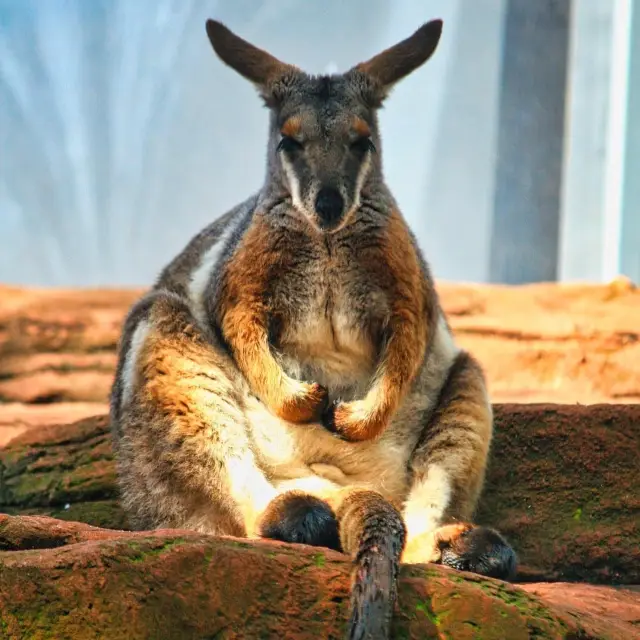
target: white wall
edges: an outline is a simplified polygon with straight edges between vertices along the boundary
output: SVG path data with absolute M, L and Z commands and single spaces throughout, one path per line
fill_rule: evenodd
M 263 173 L 266 114 L 251 86 L 216 59 L 205 36 L 204 21 L 209 16 L 221 18 L 246 38 L 315 73 L 335 64 L 340 71 L 405 37 L 428 18 L 445 18 L 443 43 L 432 61 L 398 86 L 381 115 L 386 169 L 391 186 L 440 278 L 485 280 L 492 199 L 503 0 L 325 0 L 321 3 L 286 0 L 199 1 L 195 0 L 0 0 L 0 281 L 21 284 L 54 285 L 147 284 L 192 234 L 260 185 Z
M 445 23 L 442 43 L 433 59 L 397 87 L 381 114 L 386 176 L 438 277 L 452 280 L 487 281 L 494 202 L 503 25 L 507 0 L 326 0 L 319 2 L 296 0 L 0 0 L 0 282 L 42 285 L 113 285 L 150 283 L 160 269 L 202 226 L 260 186 L 263 175 L 267 115 L 250 85 L 219 62 L 211 50 L 203 27 L 206 17 L 220 17 L 243 36 L 310 71 L 342 70 L 403 38 L 428 19 L 442 17 Z M 640 13 L 636 0 L 573 0 L 562 209 L 558 263 L 560 280 L 607 280 L 620 271 L 640 281 L 640 182 L 634 179 L 640 159 L 640 98 Z
M 561 240 L 559 252 L 559 278 L 564 281 L 608 281 L 625 270 L 622 263 L 622 234 L 624 213 L 630 217 L 631 211 L 625 205 L 625 173 L 637 165 L 637 159 L 629 164 L 628 153 L 640 148 L 639 144 L 626 148 L 633 138 L 629 138 L 628 117 L 640 122 L 629 104 L 629 70 L 632 27 L 633 0 L 573 0 L 571 53 L 567 94 L 568 98 L 566 124 L 564 187 L 561 222 Z M 640 277 L 640 271 L 637 267 L 626 274 L 632 277 Z M 636 80 L 630 87 L 640 87 Z

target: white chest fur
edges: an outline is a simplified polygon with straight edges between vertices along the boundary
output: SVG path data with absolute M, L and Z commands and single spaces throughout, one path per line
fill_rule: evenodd
M 325 304 L 308 310 L 295 325 L 284 334 L 280 345 L 283 366 L 292 377 L 317 382 L 326 387 L 332 397 L 340 397 L 346 400 L 363 394 L 375 369 L 376 348 L 366 330 L 358 325 L 352 314 L 341 306 Z

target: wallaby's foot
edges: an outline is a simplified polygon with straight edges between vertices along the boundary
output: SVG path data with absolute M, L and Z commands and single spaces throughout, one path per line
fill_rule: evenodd
M 439 563 L 458 570 L 468 571 L 489 577 L 505 580 L 512 580 L 516 574 L 517 560 L 515 552 L 502 535 L 493 529 L 466 523 L 442 526 L 434 531 L 419 535 L 408 540 L 402 559 L 403 563 Z
M 296 491 L 291 491 L 280 495 L 270 502 L 260 519 L 258 529 L 261 536 L 267 538 L 286 542 L 304 544 L 329 548 L 340 551 L 339 529 L 336 517 L 332 509 L 325 501 L 302 492 Z
M 316 383 L 312 383 L 297 382 L 287 389 L 287 393 L 283 395 L 282 399 L 274 409 L 276 414 L 281 418 L 290 422 L 299 423 L 305 423 L 321 419 L 323 412 L 326 411 L 327 402 L 327 390 L 322 386 Z
M 328 405 L 323 413 L 322 420 L 324 427 L 339 435 L 345 440 L 355 442 L 373 439 L 383 431 L 387 422 L 387 417 L 380 412 L 374 411 L 366 399 L 347 403 L 337 401 Z

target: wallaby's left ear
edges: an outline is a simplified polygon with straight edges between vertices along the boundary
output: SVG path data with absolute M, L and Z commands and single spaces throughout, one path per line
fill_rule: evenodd
M 355 69 L 373 77 L 381 86 L 386 93 L 393 85 L 416 69 L 429 59 L 435 51 L 440 40 L 443 24 L 442 20 L 438 19 L 426 23 L 406 39 L 383 51 L 367 61 L 356 65 Z
M 212 47 L 221 60 L 255 85 L 262 91 L 267 90 L 271 83 L 296 68 L 279 60 L 267 52 L 251 44 L 234 33 L 219 21 L 209 19 L 206 23 L 206 31 Z

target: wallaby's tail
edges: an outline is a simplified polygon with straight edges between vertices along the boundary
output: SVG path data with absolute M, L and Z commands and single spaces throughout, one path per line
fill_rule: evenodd
M 400 560 L 405 540 L 405 528 L 401 517 L 397 510 L 377 493 L 368 491 L 360 491 L 349 494 L 337 509 L 342 548 L 353 555 L 354 560 L 349 621 L 346 636 L 347 640 L 385 640 L 389 638 L 394 607 L 397 594 L 397 582 Z
M 344 551 L 352 556 L 354 562 L 351 585 L 350 617 L 345 638 L 349 640 L 389 640 L 391 624 L 397 591 L 397 581 L 400 559 L 405 544 L 406 530 L 400 513 L 377 492 L 358 489 L 345 489 L 326 501 L 300 491 L 289 491 L 274 499 L 261 516 L 259 524 L 260 536 L 287 542 L 326 546 Z

